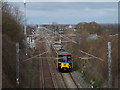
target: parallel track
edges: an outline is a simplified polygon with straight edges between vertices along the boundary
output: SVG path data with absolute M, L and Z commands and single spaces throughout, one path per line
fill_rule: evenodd
M 77 87 L 75 88 L 80 88 L 81 86 L 77 84 L 72 75 L 70 74 L 72 73 L 67 73 L 67 75 L 71 77 L 72 82 L 74 82 L 74 86 L 76 87 L 73 88 Z M 61 76 L 63 80 L 64 84 L 66 88 L 70 88 L 70 86 L 68 86 L 63 76 L 65 74 L 60 73 Z M 49 35 L 48 34 L 48 36 L 49 36 Z M 48 41 L 48 40 L 47 39 L 47 41 Z M 55 63 L 55 62 L 54 61 L 54 63 Z M 56 67 L 55 66 L 55 68 L 56 68 Z
M 48 62 L 46 58 L 44 59 L 40 57 L 42 56 L 39 56 L 39 63 L 40 67 L 39 65 L 40 75 L 40 88 L 44 89 L 45 88 L 54 88 L 54 83 L 53 85 L 52 77 L 50 72 L 50 68 L 48 64 Z M 44 48 L 43 44 L 42 47 L 40 43 L 41 48 L 40 46 L 39 53 L 46 51 L 44 49 Z M 45 53 L 43 56 L 46 57 Z
M 44 88 L 44 78 L 43 65 L 43 59 L 41 58 L 39 58 L 39 63 L 40 67 L 39 65 L 40 75 L 40 88 Z M 40 50 L 41 52 L 41 48 L 39 48 L 39 53 L 41 53 Z M 40 57 L 41 57 L 41 56 L 40 55 Z
M 40 63 L 40 71 L 41 69 L 40 76 L 41 74 L 40 78 L 40 82 L 41 84 L 40 88 L 44 88 L 44 78 L 43 65 L 43 60 L 41 58 Z
M 43 82 L 43 85 L 45 87 L 47 85 L 51 83 L 46 84 L 47 82 L 45 81 L 45 79 L 47 75 L 45 74 L 46 72 L 49 72 L 49 75 L 50 75 L 53 86 L 52 86 L 53 88 L 80 88 L 80 86 L 77 84 L 73 77 L 72 77 L 71 73 L 61 73 L 61 72 L 58 72 L 60 76 L 61 75 L 62 78 L 62 82 L 64 82 L 62 84 L 64 83 L 64 85 L 62 85 L 62 87 L 59 87 L 59 85 L 55 83 L 58 83 L 58 81 L 56 81 L 54 76 L 54 79 L 53 79 L 52 71 L 50 70 L 51 67 L 50 67 L 51 65 L 50 65 L 50 62 L 48 62 L 48 60 L 44 60 L 44 64 L 46 62 L 47 65 L 46 65 L 46 68 L 48 66 L 49 68 L 48 69 L 44 69 L 45 66 L 43 65 L 43 68 L 40 69 L 44 69 L 44 74 L 42 74 L 45 77 L 44 79 L 44 82 L 42 81 Z M 55 62 L 52 63 L 53 66 L 54 68 L 57 68 L 55 67 Z M 43 32 L 42 35 L 43 37 L 44 37 L 44 39 L 47 39 L 47 37 L 45 37 L 45 35 L 43 36 Z M 47 40 L 48 43 L 50 43 L 48 42 L 49 40 Z M 43 61 L 42 62 L 43 63 Z M 50 82 L 48 81 L 48 82 Z M 45 44 L 44 44 L 45 45 Z M 48 46 L 49 46 L 49 45 Z M 44 47 L 44 46 L 43 46 Z M 45 51 L 45 50 L 44 50 Z M 45 57 L 45 56 L 44 56 Z M 54 64 L 54 65 L 53 64 Z M 42 65 L 41 65 L 42 66 Z M 55 74 L 55 73 L 54 73 Z M 46 76 L 45 75 L 46 75 Z M 54 75 L 55 76 L 55 75 Z M 50 78 L 49 78 L 50 79 Z M 46 85 L 45 85 L 46 84 Z
M 71 74 L 72 73 L 69 73 L 72 79 L 77 87 L 77 88 L 81 88 L 81 87 L 75 80 Z

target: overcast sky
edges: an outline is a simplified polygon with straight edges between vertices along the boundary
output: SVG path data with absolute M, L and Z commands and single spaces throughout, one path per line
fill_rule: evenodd
M 98 23 L 117 23 L 118 21 L 118 3 L 116 2 L 27 2 L 27 10 L 26 8 L 27 14 L 27 19 L 28 19 L 27 23 L 30 24 L 46 24 L 54 22 L 56 22 L 60 24 L 76 24 L 80 22 L 89 22 L 94 21 Z M 24 11 L 24 4 L 19 2 L 14 2 L 15 5 L 19 7 L 21 11 Z

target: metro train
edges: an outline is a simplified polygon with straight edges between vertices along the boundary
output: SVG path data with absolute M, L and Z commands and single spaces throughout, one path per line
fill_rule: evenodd
M 56 53 L 56 58 L 57 56 L 56 61 L 56 66 L 59 71 L 72 71 L 73 67 L 72 53 L 71 55 L 71 53 L 66 51 L 63 49 L 61 44 L 59 43 L 55 43 L 54 42 L 53 47 Z

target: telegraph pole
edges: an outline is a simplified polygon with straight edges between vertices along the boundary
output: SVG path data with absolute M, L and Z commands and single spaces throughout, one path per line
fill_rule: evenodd
M 112 63 L 111 50 L 111 42 L 108 42 L 108 88 L 112 88 Z
M 19 85 L 19 43 L 16 43 L 16 83 L 18 87 Z
M 26 28 L 26 0 L 24 0 L 24 6 L 25 16 L 24 29 L 25 41 L 26 53 L 26 57 L 27 55 L 27 41 Z

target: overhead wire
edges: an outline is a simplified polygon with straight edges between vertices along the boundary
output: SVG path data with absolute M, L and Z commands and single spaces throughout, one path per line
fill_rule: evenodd
M 79 45 L 76 41 L 72 40 L 68 37 L 60 34 L 58 33 L 56 33 L 49 29 L 47 29 L 45 30 L 51 31 L 51 32 L 60 36 L 63 38 L 69 39 L 70 41 L 74 43 Z M 102 61 L 106 61 L 105 60 L 96 56 L 86 52 L 82 50 L 79 50 L 80 52 L 92 57 Z
M 42 55 L 49 52 L 50 51 L 45 51 L 47 52 L 44 52 L 40 54 L 36 55 L 32 57 L 22 61 L 23 62 L 25 62 L 32 59 Z

